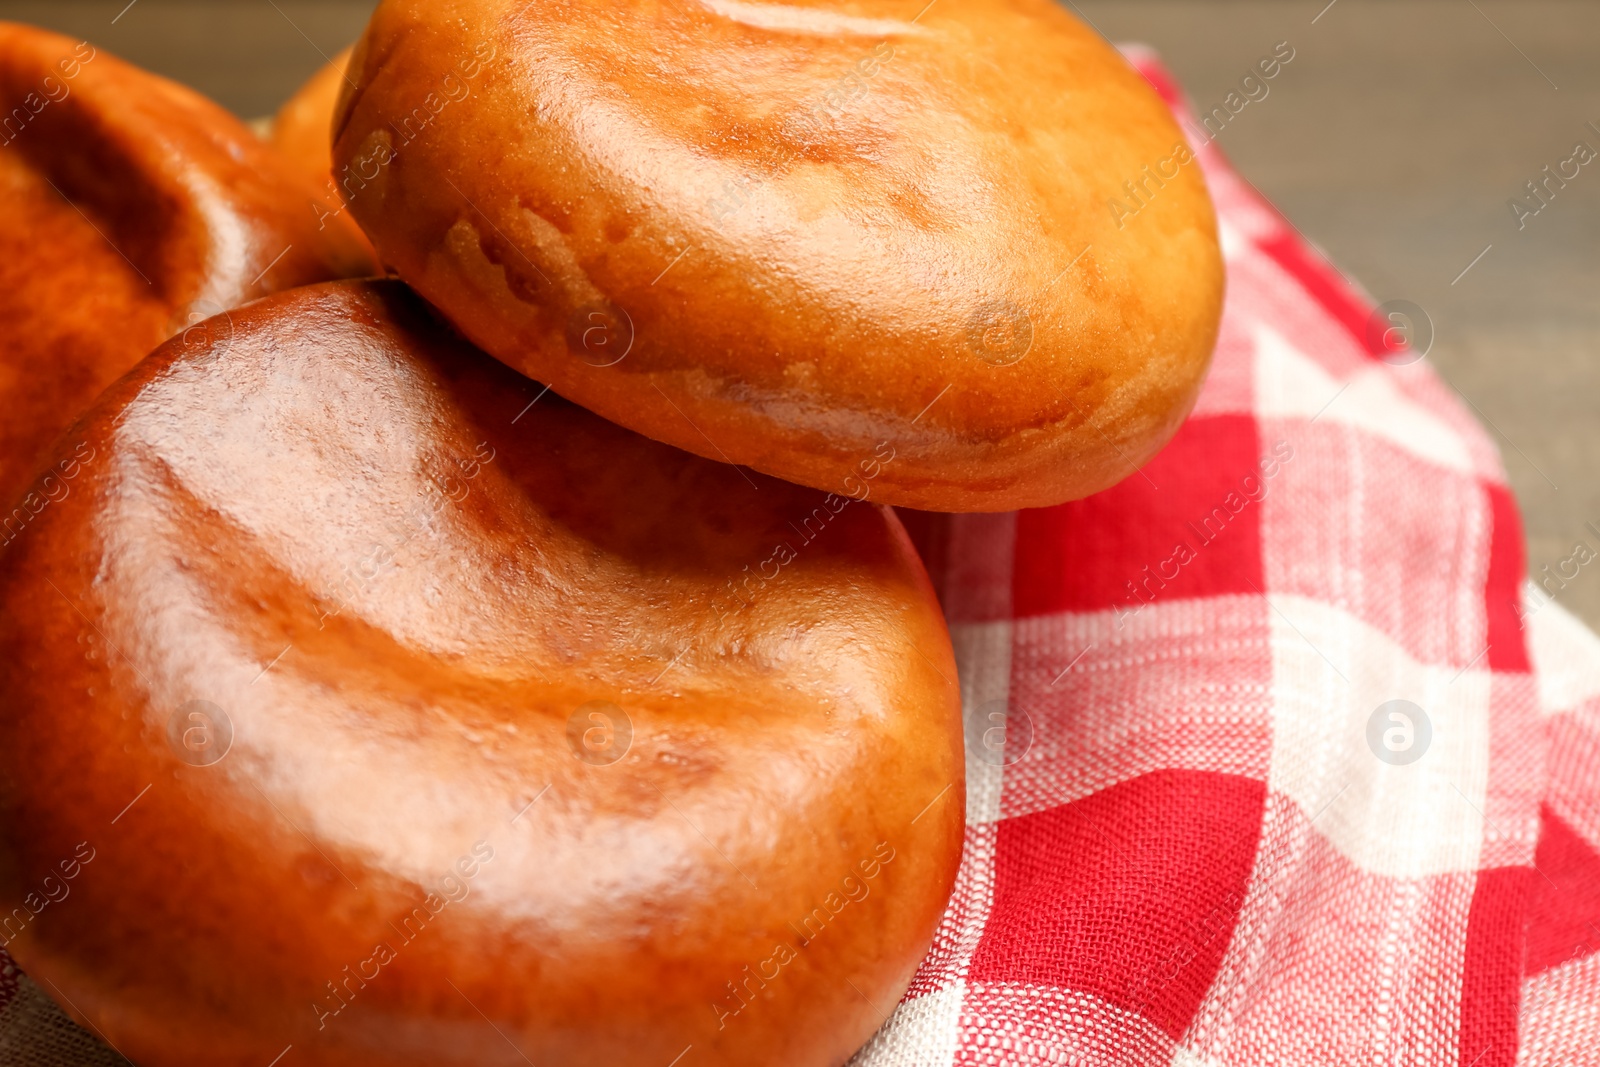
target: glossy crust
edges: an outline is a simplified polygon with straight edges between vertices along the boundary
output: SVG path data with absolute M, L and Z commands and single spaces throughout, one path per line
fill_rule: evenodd
M 838 1065 L 882 1023 L 921 961 L 952 886 L 963 836 L 963 767 L 952 649 L 925 573 L 893 514 L 696 458 L 630 433 L 561 400 L 447 334 L 397 281 L 319 285 L 266 299 L 205 325 L 209 347 L 164 346 L 106 394 L 72 435 L 85 452 L 74 486 L 0 556 L 0 900 L 33 902 L 69 890 L 5 931 L 22 968 L 140 1065 L 265 1065 L 292 1043 L 294 1063 L 338 1066 L 541 1064 L 665 1067 L 691 1045 L 694 1064 Z
M 357 50 L 336 130 L 335 174 L 381 257 L 485 349 L 596 412 L 663 442 L 836 492 L 883 441 L 899 455 L 872 483 L 878 500 L 932 510 L 1002 510 L 1080 497 L 1119 481 L 1166 443 L 1193 403 L 1216 336 L 1223 278 L 1212 210 L 1200 174 L 1165 106 L 1118 54 L 1052 0 L 975 0 L 957 5 L 898 0 L 792 5 L 734 0 L 574 0 L 384 0 Z
M 346 219 L 319 226 L 320 192 L 297 176 L 235 118 L 191 91 L 129 65 L 88 44 L 16 24 L 0 23 L 0 410 L 0 501 L 7 517 L 0 543 L 14 535 L 39 500 L 16 502 L 39 468 L 59 465 L 71 457 L 52 450 L 55 439 L 99 392 L 167 337 L 226 308 L 277 290 L 326 279 L 371 273 L 374 266 L 358 230 Z

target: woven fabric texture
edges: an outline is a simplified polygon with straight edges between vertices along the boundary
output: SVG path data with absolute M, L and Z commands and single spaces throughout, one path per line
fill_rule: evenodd
M 1218 208 L 1229 282 L 1215 364 L 1193 415 L 1167 450 L 1116 488 L 1081 502 L 1009 515 L 907 516 L 952 624 L 967 725 L 968 825 L 958 889 L 913 987 L 853 1067 L 987 1065 L 1113 1067 L 1581 1067 L 1600 1064 L 1600 641 L 1526 579 L 1520 522 L 1494 444 L 1426 362 L 1413 359 L 1369 301 L 1229 167 L 1153 55 L 1134 47 L 1126 53 L 1181 117 Z M 56 1067 L 116 1061 L 9 966 L 0 977 L 0 1064 Z
M 1220 1067 L 1495 1067 L 1600 1064 L 1600 642 L 1525 575 L 1520 523 L 1494 443 L 1404 337 L 1405 320 L 1383 314 L 1231 169 L 1152 54 L 1132 47 L 1127 54 L 1180 116 L 1218 206 L 1229 288 L 1215 364 L 1192 418 L 1161 456 L 1109 492 L 1056 508 L 1003 515 L 908 516 L 952 623 L 967 722 L 968 832 L 958 891 L 912 990 L 855 1066 L 1036 1065 Z M 1143 173 L 1128 176 L 1146 201 L 1161 194 Z M 1132 193 L 1115 215 L 1137 226 Z

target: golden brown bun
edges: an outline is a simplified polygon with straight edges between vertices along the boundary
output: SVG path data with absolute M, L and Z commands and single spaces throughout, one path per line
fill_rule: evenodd
M 834 492 L 862 479 L 862 463 L 885 441 L 899 457 L 870 481 L 875 500 L 934 510 L 998 510 L 1055 503 L 1106 488 L 1154 454 L 1176 430 L 1196 396 L 1220 318 L 1222 271 L 1212 210 L 1197 167 L 1171 161 L 1184 140 L 1161 101 L 1113 49 L 1051 0 L 980 0 L 932 5 L 874 0 L 825 6 L 728 0 L 580 0 L 565 4 L 502 0 L 384 0 L 357 50 L 335 130 L 335 174 L 381 257 L 487 351 L 611 420 L 676 446 Z M 1149 181 L 1149 204 L 1130 218 L 1111 209 L 1127 182 Z
M 333 189 L 331 138 L 332 118 L 344 84 L 352 49 L 347 48 L 316 72 L 279 110 L 272 122 L 270 143 L 307 178 L 319 187 Z
M 102 397 L 69 438 L 84 445 L 73 487 L 0 556 L 0 900 L 67 884 L 70 894 L 6 934 L 19 965 L 142 1066 L 264 1067 L 290 1043 L 295 1064 L 356 1067 L 522 1064 L 664 1067 L 692 1044 L 694 1064 L 838 1065 L 882 1023 L 926 951 L 956 874 L 963 832 L 963 765 L 952 649 L 926 575 L 894 514 L 704 460 L 634 435 L 556 397 L 524 379 L 448 334 L 398 281 L 328 284 L 277 295 L 204 325 L 211 347 L 168 343 Z
M 5 520 L 1 544 L 23 525 L 40 498 L 16 502 L 38 469 L 68 460 L 52 450 L 53 441 L 103 389 L 164 339 L 224 309 L 286 287 L 374 270 L 358 230 L 345 218 L 319 228 L 316 190 L 300 179 L 234 117 L 191 91 L 131 66 L 88 44 L 20 25 L 0 22 L 0 411 L 0 502 Z

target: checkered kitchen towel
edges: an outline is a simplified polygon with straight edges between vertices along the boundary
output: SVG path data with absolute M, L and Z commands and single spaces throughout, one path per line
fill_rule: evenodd
M 1206 145 L 1197 151 L 1220 214 L 1230 287 L 1215 364 L 1193 417 L 1156 461 L 1111 491 L 1057 508 L 1002 515 L 907 516 L 926 553 L 953 629 L 968 723 L 969 828 L 957 894 L 911 991 L 855 1067 L 944 1067 L 950 1065 L 1565 1067 L 1600 1064 L 1600 642 L 1556 604 L 1524 587 L 1522 532 L 1494 446 L 1427 365 L 1391 348 L 1395 336 L 1370 327 L 1371 306 Z M 118 1062 L 9 967 L 0 970 L 0 1063 L 51 1066 Z M 1129 55 L 1176 109 L 1178 90 L 1148 53 Z
M 1159 458 L 1109 492 L 1055 508 L 1000 515 L 908 516 L 941 592 L 954 637 L 968 725 L 968 828 L 957 894 L 911 992 L 856 1066 L 1041 1065 L 1572 1067 L 1600 1063 L 1600 642 L 1557 605 L 1523 587 L 1524 551 L 1518 516 L 1493 444 L 1426 363 L 1416 361 L 1367 302 L 1207 145 L 1197 151 L 1219 213 L 1228 272 L 1227 302 L 1214 367 L 1192 418 Z M 1176 110 L 1180 93 L 1148 53 L 1129 55 Z

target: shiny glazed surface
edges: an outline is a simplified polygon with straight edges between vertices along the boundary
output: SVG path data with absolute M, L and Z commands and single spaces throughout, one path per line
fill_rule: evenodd
M 15 535 L 43 498 L 17 499 L 40 468 L 57 467 L 58 482 L 71 453 L 54 449 L 55 439 L 96 395 L 164 339 L 215 313 L 281 288 L 374 270 L 359 231 L 345 218 L 319 227 L 319 205 L 326 194 L 303 181 L 230 114 L 184 87 L 139 70 L 88 44 L 21 25 L 0 22 L 0 409 L 0 500 L 6 519 L 0 543 Z
M 69 437 L 82 457 L 71 489 L 0 556 L 0 901 L 46 902 L 7 934 L 24 970 L 140 1065 L 265 1065 L 292 1043 L 294 1063 L 325 1065 L 617 1065 L 716 1064 L 839 1065 L 881 1024 L 922 960 L 953 883 L 963 836 L 964 781 L 954 657 L 927 578 L 893 513 L 699 459 L 604 422 L 456 340 L 397 282 L 345 282 L 305 288 L 256 302 L 163 347 L 105 394 Z
M 836 492 L 882 441 L 897 442 L 898 460 L 873 480 L 877 500 L 932 510 L 1003 510 L 1084 496 L 1122 479 L 1167 441 L 1191 406 L 1211 352 L 1221 308 L 1222 274 L 1213 214 L 1200 174 L 1165 106 L 1117 53 L 1052 0 L 978 0 L 962 4 L 875 0 L 835 4 L 629 0 L 383 0 L 357 52 L 335 130 L 335 176 L 382 258 L 486 350 L 611 420 L 694 452 Z M 1137 213 L 1112 209 L 1133 182 L 1148 183 Z

